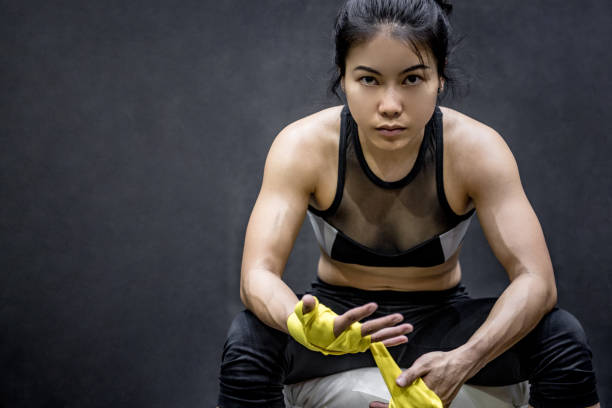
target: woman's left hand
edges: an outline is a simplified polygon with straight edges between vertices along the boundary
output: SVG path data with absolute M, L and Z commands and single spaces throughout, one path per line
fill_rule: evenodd
M 464 382 L 470 378 L 470 374 L 474 366 L 471 360 L 467 358 L 458 350 L 453 350 L 448 352 L 432 352 L 422 355 L 413 363 L 411 367 L 401 373 L 396 382 L 399 386 L 404 387 L 410 384 L 420 376 L 428 387 L 435 392 L 442 402 L 444 407 L 448 407 L 459 391 Z M 378 402 L 372 402 L 369 408 L 382 408 L 388 405 Z

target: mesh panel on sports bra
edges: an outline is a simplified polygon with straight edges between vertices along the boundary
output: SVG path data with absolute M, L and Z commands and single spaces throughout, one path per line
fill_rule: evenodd
M 437 169 L 437 163 L 441 158 L 441 152 L 436 151 L 441 147 L 442 127 L 442 114 L 438 107 L 426 126 L 423 139 L 414 164 L 410 172 L 400 180 L 393 182 L 386 182 L 378 178 L 369 168 L 364 157 L 359 141 L 356 123 L 345 105 L 342 114 L 338 190 L 334 202 L 330 208 L 324 211 L 309 210 L 322 218 L 329 224 L 357 243 L 381 255 L 395 255 L 414 248 L 430 238 L 448 231 L 464 218 L 456 215 L 450 210 L 445 197 L 439 197 L 439 189 L 437 172 L 441 172 L 441 166 Z

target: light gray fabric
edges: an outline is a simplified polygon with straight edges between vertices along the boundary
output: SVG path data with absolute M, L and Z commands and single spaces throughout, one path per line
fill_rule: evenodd
M 376 366 L 348 371 L 295 384 L 284 386 L 285 403 L 288 408 L 352 408 L 367 407 L 371 401 L 389 401 L 390 394 Z M 501 387 L 488 387 L 464 385 L 449 408 L 504 408 L 527 407 L 528 403 L 529 387 L 527 382 Z
M 331 251 L 337 234 L 337 230 L 320 217 L 315 215 L 309 211 L 308 215 L 314 231 L 316 238 L 320 245 L 328 256 L 331 256 Z
M 473 216 L 472 216 L 462 221 L 452 229 L 440 235 L 439 239 L 444 253 L 445 260 L 448 260 L 457 250 L 463 239 L 464 238 Z

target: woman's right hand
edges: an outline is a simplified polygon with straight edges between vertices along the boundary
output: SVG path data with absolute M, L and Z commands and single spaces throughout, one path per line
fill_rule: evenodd
M 403 316 L 397 312 L 389 315 L 367 321 L 361 324 L 361 335 L 364 336 L 370 335 L 371 342 L 381 342 L 388 347 L 405 343 L 409 340 L 405 335 L 413 331 L 413 325 L 406 323 L 397 325 L 403 321 Z M 334 323 L 334 334 L 336 337 L 349 327 L 352 323 L 360 321 L 375 312 L 378 307 L 376 303 L 371 302 L 364 305 L 353 308 L 335 318 Z M 302 297 L 303 305 L 302 312 L 305 314 L 313 310 L 316 304 L 313 296 L 307 294 Z

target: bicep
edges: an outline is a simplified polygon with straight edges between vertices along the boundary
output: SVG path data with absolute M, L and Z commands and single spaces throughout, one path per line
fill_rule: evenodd
M 523 273 L 533 273 L 554 284 L 552 266 L 541 226 L 537 217 L 523 190 L 516 162 L 507 145 L 499 135 L 493 134 L 487 144 L 487 149 L 481 151 L 481 157 L 475 163 L 470 181 L 469 193 L 475 205 L 483 232 L 495 255 L 506 270 L 511 280 Z

